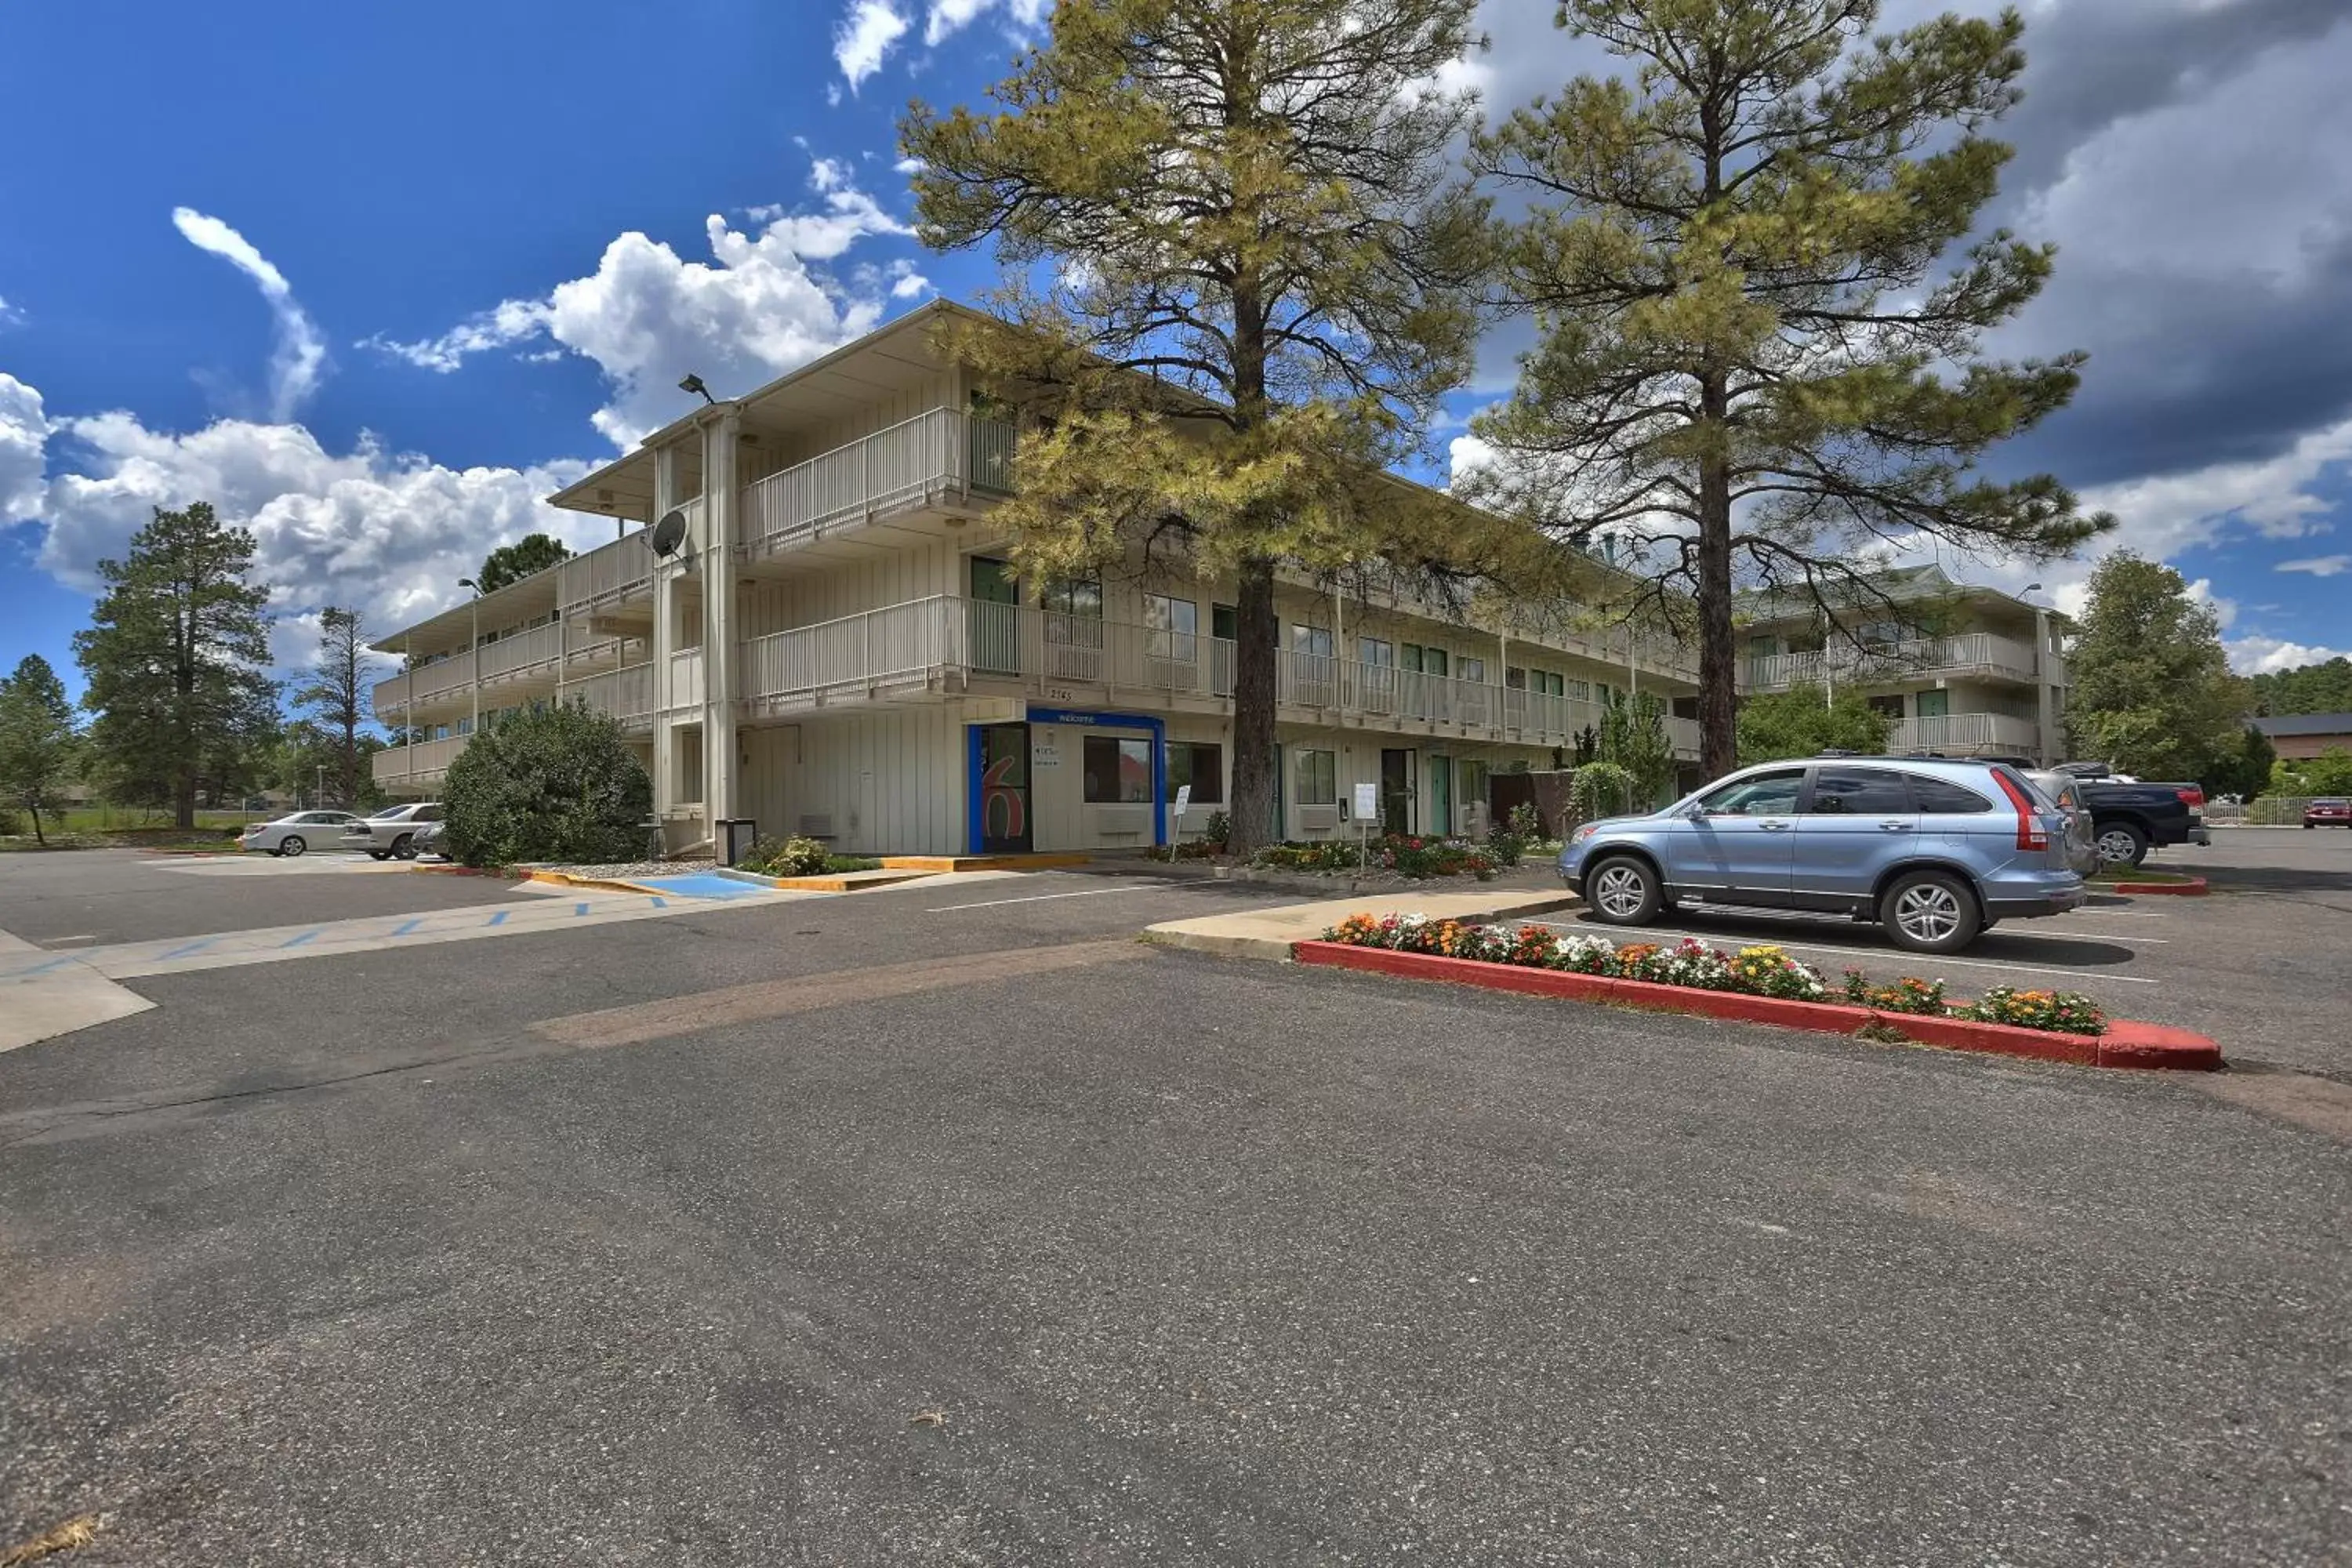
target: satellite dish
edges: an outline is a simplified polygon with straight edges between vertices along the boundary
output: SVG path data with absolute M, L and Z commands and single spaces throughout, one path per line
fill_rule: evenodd
M 658 557 L 668 557 L 677 553 L 685 542 L 688 531 L 688 518 L 682 510 L 673 509 L 661 517 L 654 527 L 651 543 L 652 552 Z

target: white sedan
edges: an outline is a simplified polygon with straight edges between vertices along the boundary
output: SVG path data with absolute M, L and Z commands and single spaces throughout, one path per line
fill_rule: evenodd
M 237 838 L 240 850 L 265 851 L 276 856 L 299 858 L 313 845 L 335 846 L 349 826 L 361 819 L 352 813 L 330 810 L 299 812 L 269 822 L 248 826 Z

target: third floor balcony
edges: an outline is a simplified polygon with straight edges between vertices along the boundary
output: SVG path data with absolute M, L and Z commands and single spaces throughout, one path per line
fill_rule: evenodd
M 1780 691 L 1800 685 L 1895 683 L 1919 678 L 1978 677 L 2023 682 L 2036 681 L 2042 668 L 2032 645 L 1986 631 L 1861 647 L 1841 642 L 1824 650 L 1752 656 L 1742 665 L 1743 688 L 1753 692 Z
M 737 526 L 740 551 L 749 563 L 768 561 L 891 516 L 944 508 L 960 510 L 1009 493 L 1014 432 L 1013 425 L 944 408 L 938 407 L 744 486 Z

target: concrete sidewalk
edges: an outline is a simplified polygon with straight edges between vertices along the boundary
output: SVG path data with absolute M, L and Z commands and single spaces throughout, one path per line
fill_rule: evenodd
M 1423 914 L 1433 920 L 1506 923 L 1567 908 L 1579 900 L 1563 888 L 1539 891 L 1488 888 L 1466 892 L 1422 892 L 1408 889 L 1161 923 L 1147 928 L 1144 939 L 1154 943 L 1233 956 L 1287 962 L 1293 942 L 1314 938 L 1350 914 Z

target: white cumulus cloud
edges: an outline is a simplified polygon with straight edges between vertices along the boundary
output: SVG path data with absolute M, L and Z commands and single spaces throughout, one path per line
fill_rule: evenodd
M 2274 673 L 2347 656 L 2346 650 L 2261 636 L 2250 636 L 2224 642 L 2231 667 L 2240 674 L 2249 675 Z
M 1035 32 L 1050 7 L 1051 0 L 932 0 L 927 12 L 924 42 L 934 47 L 992 10 L 1003 13 L 1008 31 L 1018 37 Z
M 834 42 L 835 61 L 853 91 L 880 68 L 886 56 L 909 28 L 908 19 L 887 0 L 856 0 L 836 26 Z
M 277 336 L 270 369 L 270 410 L 273 419 L 288 419 L 316 390 L 326 370 L 327 353 L 324 338 L 296 300 L 286 277 L 238 231 L 222 220 L 184 206 L 174 208 L 172 220 L 184 237 L 197 248 L 224 258 L 256 282 L 272 314 Z
M 592 274 L 561 282 L 541 298 L 507 300 L 434 338 L 408 343 L 369 338 L 365 344 L 436 372 L 454 371 L 470 355 L 543 338 L 596 363 L 608 379 L 612 396 L 591 419 L 610 440 L 625 447 L 681 412 L 675 383 L 692 371 L 723 395 L 746 391 L 869 331 L 882 319 L 887 298 L 909 299 L 927 287 L 902 260 L 887 269 L 855 268 L 846 283 L 825 268 L 862 239 L 908 235 L 908 227 L 850 182 L 848 165 L 820 158 L 810 178 L 822 201 L 810 211 L 763 210 L 742 230 L 715 214 L 705 221 L 710 261 L 685 260 L 669 246 L 634 230 L 612 240 Z
M 0 373 L 0 526 L 36 516 L 41 499 L 47 424 L 42 395 L 36 388 L 5 373 Z
M 327 604 L 358 607 L 373 631 L 387 631 L 460 601 L 457 578 L 473 574 L 488 550 L 534 531 L 552 532 L 577 551 L 610 539 L 610 522 L 553 509 L 541 499 L 589 471 L 585 461 L 458 469 L 363 438 L 349 452 L 331 452 L 301 425 L 225 419 L 188 434 L 152 430 L 128 411 L 56 419 L 47 431 L 73 452 L 77 468 L 33 487 L 29 513 L 47 525 L 38 558 L 43 568 L 69 586 L 95 592 L 99 560 L 119 555 L 154 510 L 209 500 L 226 521 L 251 530 L 257 538 L 256 579 L 271 587 L 273 607 L 284 619 L 276 651 L 289 664 L 304 658 L 307 618 Z M 23 384 L 0 376 L 0 394 Z

